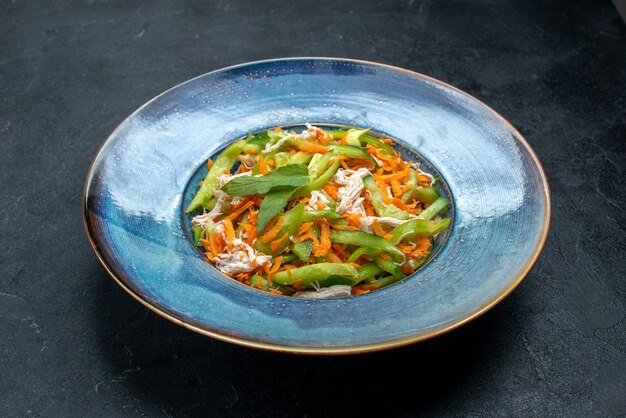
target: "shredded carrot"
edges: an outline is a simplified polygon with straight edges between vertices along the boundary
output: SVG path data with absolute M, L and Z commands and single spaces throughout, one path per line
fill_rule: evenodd
M 362 289 L 359 287 L 353 287 L 351 290 L 351 294 L 355 296 L 364 294 L 369 293 L 369 290 Z
M 360 221 L 361 215 L 357 213 L 345 213 L 344 216 L 345 216 L 347 220 L 349 225 L 357 228 L 360 229 Z
M 355 226 L 349 225 L 331 224 L 331 226 L 333 229 L 342 230 L 359 230 L 359 228 Z
M 392 198 L 394 199 L 390 199 L 390 204 L 392 204 L 400 209 L 401 209 L 410 213 L 414 213 L 415 211 L 416 204 L 412 204 L 410 205 L 406 204 L 399 199 L 397 198 Z
M 282 259 L 283 261 L 283 256 L 279 256 L 275 258 L 274 264 L 271 268 L 271 269 L 266 266 L 267 278 L 268 283 L 271 283 L 271 277 L 274 273 L 278 271 L 281 265 Z
M 259 167 L 259 174 L 265 175 L 266 174 L 270 171 L 269 170 L 266 164 L 262 155 L 260 155 L 257 161 L 257 163 Z
M 210 169 L 211 169 L 214 163 L 212 159 L 209 158 L 207 161 L 207 168 Z
M 301 290 L 306 289 L 302 286 L 300 286 L 303 281 L 303 279 L 297 279 L 299 280 L 295 280 L 292 284 L 292 287 L 297 290 Z
M 283 293 L 283 292 L 277 289 L 272 289 L 271 288 L 270 293 L 278 295 L 282 295 Z
M 351 262 L 353 263 L 348 263 L 351 265 L 357 269 L 357 270 L 361 268 L 361 267 L 362 266 L 357 263 Z
M 291 270 L 297 268 L 295 265 L 291 264 L 285 264 L 287 265 L 283 265 L 283 270 Z
M 211 248 L 211 252 L 215 255 L 217 255 L 221 253 L 220 247 L 217 241 L 217 239 L 218 239 L 216 235 L 210 235 L 209 238 L 209 243 Z
M 316 144 L 314 143 L 304 142 L 300 144 L 297 147 L 303 151 L 313 154 L 317 153 L 324 154 L 328 152 L 329 150 L 328 148 L 322 145 Z
M 230 170 L 223 170 L 223 174 L 230 174 Z
M 267 243 L 271 241 L 276 238 L 282 227 L 284 222 L 284 217 L 280 217 L 280 219 L 268 230 L 263 235 L 262 240 Z
M 342 167 L 346 170 L 350 169 L 350 168 L 347 163 L 346 163 L 344 159 L 342 159 L 341 162 Z
M 386 204 L 389 204 L 390 200 L 387 189 L 387 185 L 384 179 L 382 179 L 379 175 L 375 174 L 373 177 L 377 184 L 380 190 L 383 200 Z
M 391 179 L 390 181 L 394 197 L 398 198 L 402 196 L 402 192 L 401 190 L 399 181 L 396 179 Z
M 271 158 L 266 162 L 267 164 L 267 166 L 274 168 L 276 167 L 275 159 Z
M 331 251 L 328 254 L 328 261 L 334 263 L 343 263 L 344 261 L 338 255 Z
M 338 185 L 334 183 L 327 183 L 323 186 L 323 190 L 334 200 L 338 200 Z
M 213 251 L 213 250 L 209 241 L 204 239 L 200 239 L 199 241 L 202 245 L 205 250 L 209 251 Z
M 400 266 L 400 268 L 401 272 L 406 275 L 412 274 L 413 272 L 413 268 L 407 263 L 405 263 Z
M 376 218 L 372 223 L 372 228 L 375 234 L 382 237 L 386 235 L 387 233 L 381 226 Z
M 385 175 L 381 175 L 382 179 L 389 180 L 396 179 L 400 181 L 401 181 L 406 177 L 407 177 L 409 172 L 408 168 L 403 170 L 395 173 Z
M 250 148 L 245 150 L 246 154 L 253 154 L 251 155 L 257 154 L 258 151 L 256 149 Z
M 332 243 L 331 248 L 332 246 L 332 250 L 345 260 L 349 257 L 349 255 L 345 249 L 346 248 L 346 244 Z
M 424 186 L 430 186 L 431 183 L 430 178 L 422 174 L 418 174 L 417 178 L 419 183 Z
M 224 219 L 224 231 L 226 235 L 227 239 L 227 244 L 229 249 L 232 249 L 233 245 L 233 242 L 235 238 L 235 232 L 232 223 L 229 219 Z
M 284 242 L 286 238 L 287 240 L 289 235 L 288 233 L 285 233 L 282 237 L 272 242 L 271 241 L 270 247 L 272 251 L 277 251 L 281 246 Z
M 205 255 L 209 261 L 214 262 L 215 260 L 214 256 L 213 256 L 212 252 L 205 252 Z
M 299 228 L 295 236 L 300 236 L 298 235 L 302 234 L 308 230 L 313 224 L 313 222 L 304 222 Z
M 252 200 L 248 200 L 245 204 L 237 209 L 226 217 L 225 219 L 234 220 L 237 218 L 244 212 L 249 208 L 254 205 L 254 201 Z
M 387 241 L 391 240 L 393 237 L 393 235 L 388 233 L 383 236 L 386 240 L 389 240 Z
M 388 254 L 384 253 L 380 253 L 378 256 L 383 259 L 389 261 L 391 260 L 391 258 Z
M 329 253 L 331 246 L 331 242 L 329 238 L 330 232 L 328 221 L 323 219 L 318 222 L 320 229 L 320 236 L 319 243 L 316 245 L 314 242 L 313 249 L 313 255 L 316 257 L 320 257 L 325 255 Z

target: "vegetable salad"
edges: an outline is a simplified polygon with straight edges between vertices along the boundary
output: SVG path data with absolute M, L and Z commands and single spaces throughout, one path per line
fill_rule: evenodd
M 360 295 L 392 284 L 413 273 L 429 256 L 435 236 L 449 227 L 450 219 L 444 217 L 450 203 L 435 190 L 433 176 L 420 170 L 418 164 L 403 160 L 390 139 L 371 136 L 368 129 L 326 130 L 307 124 L 307 129 L 300 132 L 274 129 L 234 142 L 214 160 L 209 159 L 207 174 L 185 212 L 192 214 L 194 242 L 204 249 L 207 258 L 223 273 L 249 286 L 272 293 L 302 298 L 319 299 Z

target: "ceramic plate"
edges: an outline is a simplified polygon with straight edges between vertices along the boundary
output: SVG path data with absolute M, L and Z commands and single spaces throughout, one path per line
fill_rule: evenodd
M 533 150 L 513 126 L 480 101 L 453 87 L 414 72 L 370 62 L 323 58 L 292 58 L 249 63 L 211 72 L 179 85 L 158 96 L 129 116 L 108 138 L 95 157 L 87 177 L 84 195 L 84 216 L 88 236 L 100 260 L 119 285 L 147 307 L 174 322 L 205 335 L 247 346 L 299 353 L 355 353 L 404 345 L 444 333 L 482 314 L 508 295 L 524 278 L 541 252 L 549 229 L 550 203 L 546 177 Z M 445 239 L 438 239 L 438 252 L 428 264 L 412 276 L 387 288 L 352 298 L 306 301 L 260 292 L 219 274 L 190 243 L 182 207 L 194 190 L 207 159 L 233 140 L 254 132 L 278 126 L 295 126 L 306 123 L 368 127 L 396 139 L 406 148 L 414 150 L 444 178 L 454 206 L 453 226 Z

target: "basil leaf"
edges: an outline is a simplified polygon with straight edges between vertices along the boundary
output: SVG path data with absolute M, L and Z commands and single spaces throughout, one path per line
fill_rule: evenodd
M 248 176 L 237 177 L 227 183 L 222 189 L 227 194 L 235 196 L 243 196 L 257 194 L 266 194 L 276 187 L 284 186 L 299 187 L 309 183 L 308 169 L 304 164 L 294 164 L 284 166 L 272 171 L 266 175 L 258 177 Z
M 296 188 L 297 187 L 277 187 L 265 196 L 258 212 L 257 226 L 257 230 L 260 234 L 266 227 L 272 218 L 278 214 L 285 206 Z

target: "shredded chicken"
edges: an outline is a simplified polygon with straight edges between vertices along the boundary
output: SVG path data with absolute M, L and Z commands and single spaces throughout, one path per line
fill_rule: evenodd
M 322 209 L 328 209 L 328 205 L 329 200 L 325 193 L 318 191 L 312 191 L 311 196 L 307 204 L 307 210 L 319 210 L 318 202 L 324 203 Z
M 360 196 L 364 187 L 363 178 L 371 174 L 371 172 L 365 168 L 360 168 L 357 170 L 346 170 L 342 169 L 338 170 L 333 179 L 335 183 L 341 186 L 338 190 L 338 194 L 339 204 L 337 208 L 337 212 L 343 214 L 344 212 L 351 213 L 357 213 L 361 215 L 365 215 L 365 211 L 363 205 L 364 198 Z
M 269 263 L 272 257 L 268 255 L 264 255 L 256 252 L 256 250 L 249 245 L 238 238 L 235 238 L 232 243 L 233 246 L 231 251 L 227 253 L 219 254 L 215 256 L 215 263 L 218 269 L 225 273 L 236 274 L 249 272 L 262 265 Z
M 335 285 L 329 287 L 314 291 L 306 291 L 296 292 L 293 297 L 301 299 L 330 299 L 346 297 L 351 297 L 351 286 L 345 285 Z
M 279 148 L 285 142 L 290 139 L 298 139 L 311 140 L 315 138 L 316 136 L 315 128 L 308 124 L 307 123 L 308 130 L 301 133 L 300 134 L 290 133 L 276 142 L 272 144 L 271 143 L 267 143 L 263 151 L 265 153 L 273 151 Z

